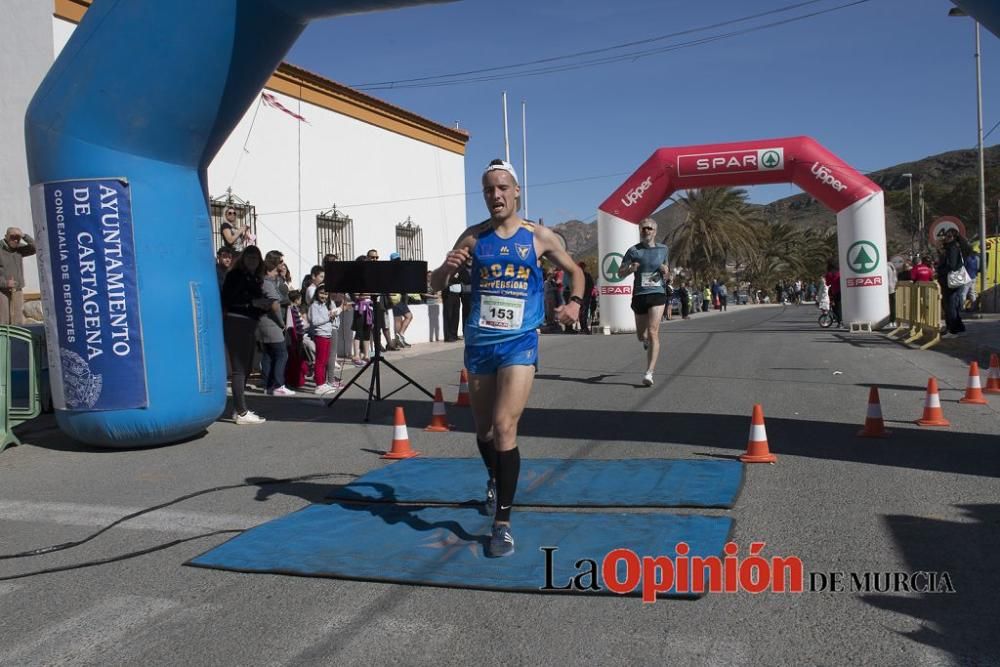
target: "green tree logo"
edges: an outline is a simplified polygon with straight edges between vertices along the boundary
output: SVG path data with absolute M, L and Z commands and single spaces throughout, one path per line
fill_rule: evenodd
M 879 266 L 880 260 L 880 254 L 876 245 L 869 241 L 863 240 L 856 242 L 849 247 L 847 254 L 848 266 L 854 273 L 861 274 L 867 274 L 872 272 Z
M 773 150 L 767 150 L 762 154 L 760 162 L 762 166 L 768 169 L 773 169 L 779 166 L 781 160 L 777 151 Z
M 606 282 L 613 283 L 620 282 L 625 279 L 618 276 L 618 272 L 623 256 L 621 253 L 609 253 L 602 259 L 601 270 L 602 274 Z

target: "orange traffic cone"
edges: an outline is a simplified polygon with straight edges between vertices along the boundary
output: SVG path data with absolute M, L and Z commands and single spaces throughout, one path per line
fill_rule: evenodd
M 411 449 L 406 426 L 403 408 L 400 406 L 395 407 L 393 438 L 390 451 L 384 454 L 381 458 L 388 459 L 404 459 L 414 457 L 420 453 Z
M 776 463 L 776 456 L 770 453 L 766 433 L 762 408 L 760 404 L 754 404 L 747 450 L 745 454 L 739 457 L 743 463 Z
M 925 404 L 922 418 L 916 421 L 917 424 L 923 426 L 950 426 L 950 422 L 944 418 L 939 396 L 936 378 L 931 377 L 928 382 Z
M 970 364 L 966 391 L 964 397 L 959 400 L 960 403 L 973 404 L 989 404 L 985 398 L 982 391 L 978 363 L 973 360 Z
M 986 387 L 984 391 L 987 393 L 1000 393 L 1000 355 L 993 353 L 991 356 L 990 365 Z
M 891 432 L 885 429 L 880 403 L 878 390 L 876 386 L 871 386 L 869 395 L 867 413 L 863 429 L 856 434 L 860 437 L 879 438 L 887 437 Z
M 462 407 L 466 407 L 470 406 L 468 382 L 468 375 L 466 369 L 462 368 L 460 375 L 460 384 L 458 397 L 454 405 Z
M 432 411 L 432 416 L 430 424 L 425 429 L 425 431 L 436 432 L 449 432 L 451 428 L 447 421 L 445 405 L 443 399 L 441 387 L 436 387 Z

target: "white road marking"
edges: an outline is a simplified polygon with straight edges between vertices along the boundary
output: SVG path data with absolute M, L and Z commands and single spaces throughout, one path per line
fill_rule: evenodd
M 119 596 L 104 600 L 69 619 L 43 628 L 40 635 L 28 641 L 17 644 L 7 650 L 0 649 L 0 664 L 25 667 L 61 664 L 101 663 L 100 656 L 113 652 L 117 643 L 124 641 L 128 635 L 157 616 L 178 607 L 181 603 L 165 599 L 134 596 Z
M 0 500 L 0 517 L 4 521 L 18 521 L 66 525 L 99 527 L 107 525 L 142 508 L 104 505 Z M 184 533 L 197 534 L 215 530 L 246 529 L 277 517 L 251 515 L 221 514 L 163 509 L 128 520 L 116 527 L 137 530 L 152 530 L 170 533 Z

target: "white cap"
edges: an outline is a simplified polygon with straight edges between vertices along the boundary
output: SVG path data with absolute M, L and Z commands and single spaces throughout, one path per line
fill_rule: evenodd
M 489 172 L 495 170 L 500 170 L 508 172 L 514 180 L 515 184 L 519 184 L 517 175 L 512 165 L 508 162 L 498 159 L 491 162 L 484 171 L 484 175 Z

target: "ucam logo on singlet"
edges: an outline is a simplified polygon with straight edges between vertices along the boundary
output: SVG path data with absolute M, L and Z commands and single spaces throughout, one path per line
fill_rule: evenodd
M 782 170 L 784 166 L 784 153 L 781 147 L 679 155 L 677 161 L 677 177 L 703 176 L 713 174 L 726 174 Z

